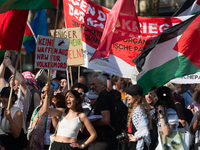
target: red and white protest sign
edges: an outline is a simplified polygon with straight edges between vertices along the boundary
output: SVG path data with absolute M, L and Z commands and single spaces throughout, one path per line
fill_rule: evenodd
M 50 60 L 52 49 L 53 41 L 53 37 L 47 36 L 38 35 L 37 40 L 36 52 L 35 59 L 35 67 L 38 68 L 45 69 L 49 69 L 50 65 Z M 52 70 L 56 70 L 65 71 L 67 66 L 66 62 L 68 53 L 70 39 L 55 38 L 54 50 L 52 60 L 52 64 L 51 68 Z
M 107 16 L 110 11 L 106 8 L 99 5 L 91 1 L 81 0 L 63 0 L 65 20 L 67 28 L 81 27 L 82 34 L 82 38 L 84 61 L 84 67 L 92 69 L 101 70 L 105 71 L 112 74 L 126 78 L 131 78 L 132 71 L 135 65 L 132 61 L 143 49 L 147 47 L 152 40 L 159 34 L 163 31 L 187 19 L 192 16 L 175 17 L 167 18 L 138 17 L 140 26 L 141 36 L 143 37 L 136 37 L 122 40 L 111 45 L 110 55 L 109 58 L 95 59 L 89 62 L 90 59 L 99 45 L 101 39 Z M 132 29 L 134 25 L 128 17 L 124 16 L 119 19 L 117 25 L 121 26 L 121 28 Z M 119 30 L 119 34 L 124 35 L 123 31 Z

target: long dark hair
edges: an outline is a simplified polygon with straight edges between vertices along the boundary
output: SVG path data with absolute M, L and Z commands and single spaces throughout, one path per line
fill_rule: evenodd
M 75 97 L 77 101 L 76 106 L 76 111 L 80 113 L 80 112 L 84 112 L 84 111 L 81 104 L 82 104 L 82 101 L 80 95 L 77 90 L 70 90 L 66 92 L 65 96 L 66 98 L 67 93 L 71 92 Z M 70 109 L 66 107 L 65 113 L 67 114 L 69 110 Z

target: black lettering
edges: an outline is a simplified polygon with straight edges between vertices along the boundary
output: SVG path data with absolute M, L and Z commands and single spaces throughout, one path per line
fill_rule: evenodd
M 76 31 L 73 31 L 73 38 L 77 38 L 76 33 Z

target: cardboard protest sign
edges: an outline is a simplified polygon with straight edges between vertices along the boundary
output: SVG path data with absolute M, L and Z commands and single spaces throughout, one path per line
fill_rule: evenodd
M 35 61 L 35 67 L 38 68 L 45 69 L 49 69 L 50 65 L 50 61 L 52 49 L 53 41 L 53 37 L 47 36 L 38 35 L 37 40 L 36 52 Z M 68 39 L 59 38 L 55 38 L 54 50 L 52 60 L 52 64 L 51 66 L 52 70 L 56 70 L 65 71 L 67 66 L 66 60 L 67 58 L 68 53 L 69 45 L 70 40 Z
M 84 64 L 83 51 L 81 37 L 81 29 L 79 28 L 72 28 L 68 29 L 56 30 L 56 37 L 68 39 L 70 39 L 70 43 L 69 47 L 68 56 L 67 60 L 68 66 L 77 66 L 82 65 Z M 55 35 L 54 34 L 54 30 L 51 30 L 50 33 L 51 36 Z

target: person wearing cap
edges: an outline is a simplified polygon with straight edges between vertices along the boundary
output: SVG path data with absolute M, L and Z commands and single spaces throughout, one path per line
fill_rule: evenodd
M 6 150 L 19 150 L 20 148 L 20 144 L 17 140 L 17 139 L 20 135 L 22 129 L 23 119 L 22 114 L 19 108 L 13 106 L 16 100 L 17 100 L 17 96 L 13 90 L 11 98 L 10 107 L 9 109 L 7 108 L 8 106 L 9 97 L 11 89 L 10 87 L 4 87 L 1 92 L 1 101 L 3 106 L 0 110 L 1 117 L 0 126 L 0 140 L 4 146 Z M 11 134 L 11 136 L 7 135 L 10 134 Z M 12 138 L 13 137 L 15 138 Z
M 162 86 L 158 88 L 156 93 L 158 98 L 158 100 L 156 104 L 157 106 L 158 117 L 158 121 L 157 125 L 158 127 L 158 131 L 162 131 L 165 136 L 169 136 L 172 131 L 177 131 L 179 123 L 179 122 L 177 114 L 177 109 L 174 102 L 173 97 L 173 93 L 171 89 L 165 86 Z M 162 144 L 160 140 L 160 138 L 158 138 L 158 145 L 156 148 L 156 150 L 158 150 L 162 149 Z
M 152 123 L 151 117 L 149 112 L 150 110 L 150 108 L 143 96 L 143 91 L 142 87 L 136 84 L 137 85 L 132 85 L 125 91 L 126 93 L 127 100 L 129 105 L 129 109 L 127 121 L 128 132 L 132 134 L 127 134 L 129 135 L 128 150 L 147 150 L 150 145 L 151 141 L 149 129 L 150 131 Z
M 26 134 L 26 123 L 27 115 L 30 105 L 31 101 L 31 97 L 32 95 L 26 84 L 26 83 L 22 75 L 17 71 L 16 72 L 15 81 L 13 81 L 13 75 L 9 78 L 9 86 L 11 87 L 13 82 L 14 82 L 14 86 L 13 87 L 15 94 L 17 94 L 18 99 L 15 102 L 14 106 L 19 108 L 21 110 L 23 117 L 23 126 L 24 134 Z M 6 80 L 4 79 L 4 75 L 6 67 L 10 70 L 12 74 L 14 74 L 15 70 L 15 69 L 12 64 L 10 58 L 10 52 L 8 51 L 6 51 L 4 55 L 4 59 L 0 67 L 0 86 L 1 90 L 2 88 L 7 86 L 6 84 Z M 26 147 L 26 142 L 24 142 L 22 147 Z

